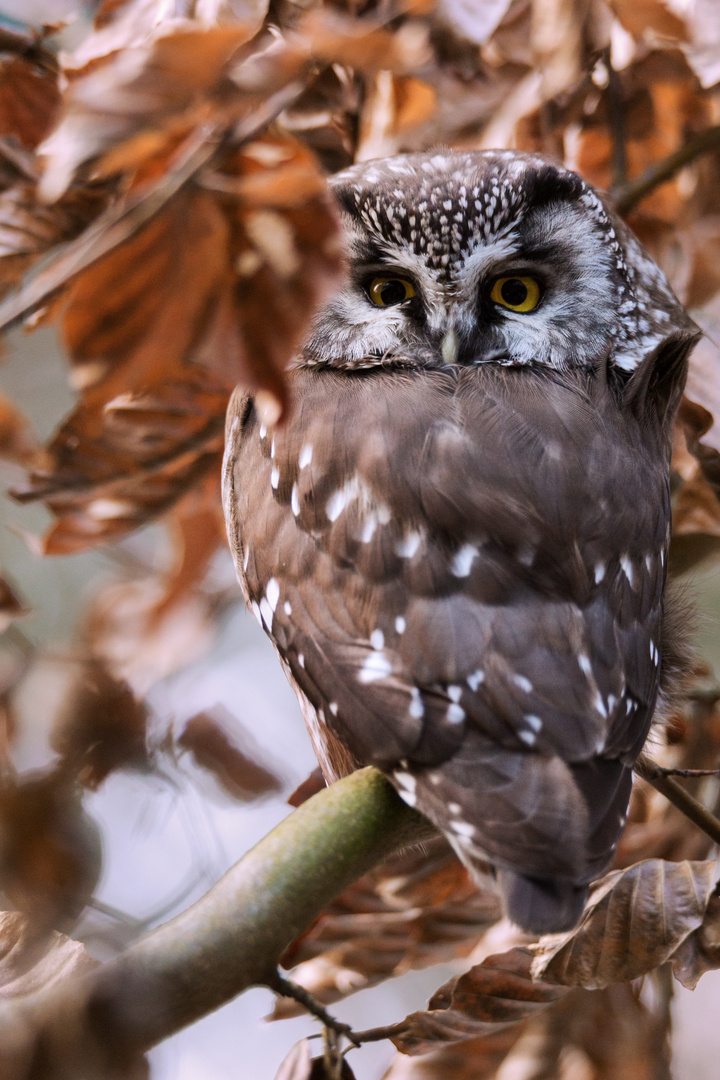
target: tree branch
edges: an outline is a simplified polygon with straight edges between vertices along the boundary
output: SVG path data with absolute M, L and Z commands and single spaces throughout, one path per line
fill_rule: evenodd
M 720 844 L 720 821 L 659 766 L 645 758 L 639 758 L 635 765 L 635 772 L 653 787 L 662 794 L 713 840 L 716 844 Z
M 54 990 L 7 1001 L 0 1008 L 0 1074 L 4 1080 L 24 1080 L 40 1068 L 43 1080 L 107 1080 L 121 1075 L 136 1058 L 154 1045 L 226 1003 L 250 986 L 272 982 L 279 956 L 342 889 L 398 849 L 430 839 L 436 830 L 399 798 L 390 784 L 376 769 L 362 769 L 319 793 L 291 814 L 241 860 L 206 895 L 186 911 L 134 943 L 125 953 L 78 980 L 69 980 Z
M 691 138 L 676 151 L 647 169 L 641 176 L 623 184 L 610 193 L 615 211 L 620 214 L 626 214 L 657 187 L 669 180 L 684 167 L 700 155 L 720 147 L 720 124 L 709 128 Z

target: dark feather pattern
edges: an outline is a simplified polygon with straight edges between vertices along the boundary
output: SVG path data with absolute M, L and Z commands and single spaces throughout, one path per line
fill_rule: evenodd
M 387 772 L 405 799 L 439 824 L 468 866 L 497 865 L 509 915 L 532 931 L 561 930 L 577 921 L 589 882 L 604 870 L 613 854 L 629 798 L 632 766 L 652 722 L 666 642 L 663 615 L 669 520 L 669 431 L 683 381 L 693 327 L 678 305 L 667 335 L 630 374 L 618 370 L 607 347 L 591 364 L 449 363 L 301 366 L 291 375 L 295 408 L 285 427 L 266 432 L 247 400 L 237 397 L 229 417 L 225 486 L 229 531 L 247 599 L 266 628 L 299 692 L 319 759 L 330 779 L 356 764 L 373 763 Z

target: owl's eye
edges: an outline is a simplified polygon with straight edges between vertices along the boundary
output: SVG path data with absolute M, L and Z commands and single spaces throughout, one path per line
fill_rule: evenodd
M 416 295 L 414 287 L 409 280 L 398 277 L 374 277 L 368 287 L 368 295 L 373 304 L 379 307 L 395 306 L 402 303 Z
M 536 308 L 541 298 L 540 286 L 536 280 L 529 276 L 509 276 L 496 279 L 492 287 L 490 298 L 496 303 L 512 311 L 523 313 L 530 312 Z

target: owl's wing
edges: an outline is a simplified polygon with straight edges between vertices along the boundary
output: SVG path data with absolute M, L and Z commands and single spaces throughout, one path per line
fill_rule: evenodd
M 585 884 L 603 870 L 612 854 L 627 806 L 632 764 L 647 734 L 657 692 L 668 509 L 661 453 L 621 411 L 602 382 L 586 374 L 567 377 L 492 367 L 457 372 L 339 374 L 298 372 L 296 413 L 285 429 L 268 434 L 247 406 L 235 467 L 234 502 L 247 596 L 320 724 L 340 739 L 358 763 L 374 763 L 389 773 L 402 796 L 438 824 L 470 866 L 487 858 L 505 870 L 505 894 L 520 922 L 527 907 L 538 929 L 574 922 Z

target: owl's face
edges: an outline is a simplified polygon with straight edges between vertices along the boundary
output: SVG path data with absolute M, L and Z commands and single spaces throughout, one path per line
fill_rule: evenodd
M 341 209 L 348 263 L 348 280 L 318 317 L 300 358 L 301 365 L 359 368 L 391 364 L 416 367 L 494 363 L 510 365 L 540 364 L 557 369 L 592 367 L 605 360 L 628 372 L 669 332 L 670 316 L 677 304 L 661 274 L 619 220 L 607 210 L 596 193 L 576 175 L 532 156 L 493 151 L 463 154 L 416 154 L 358 165 L 338 175 L 331 183 Z

